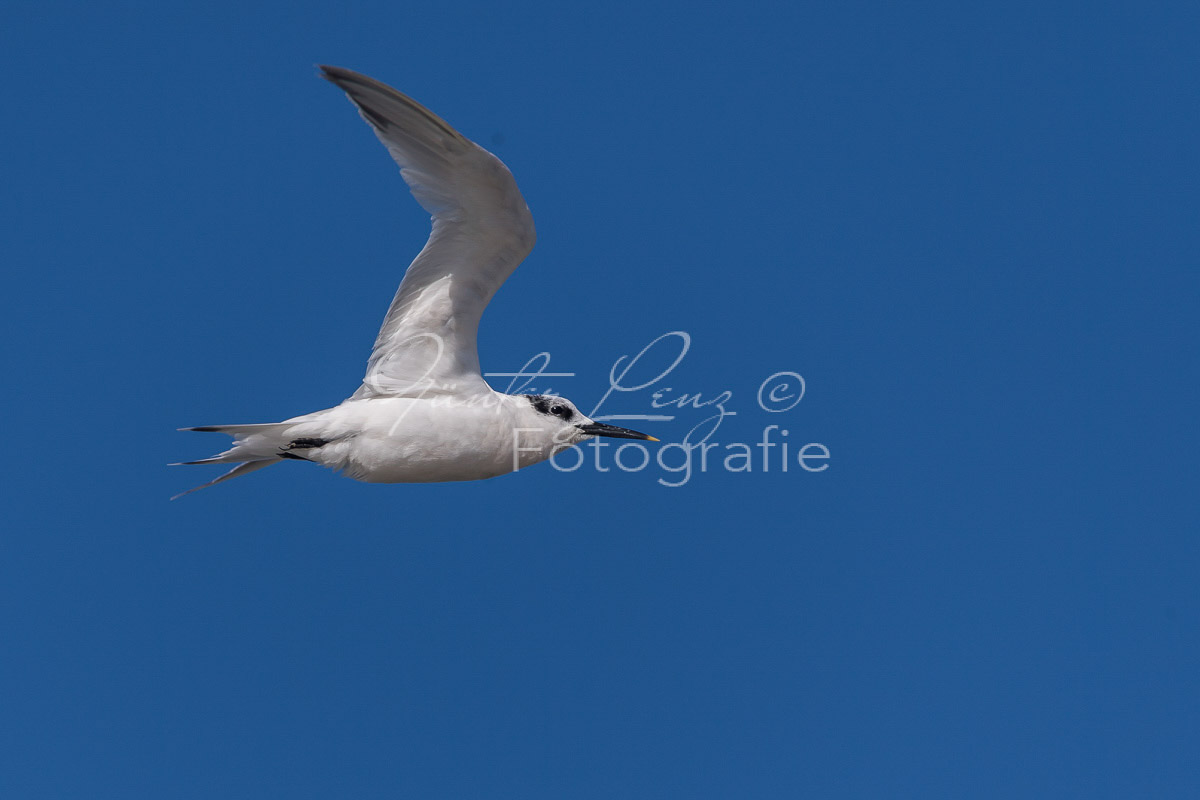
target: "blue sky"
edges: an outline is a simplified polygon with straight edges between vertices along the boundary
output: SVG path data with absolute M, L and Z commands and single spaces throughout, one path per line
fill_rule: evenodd
M 1198 107 L 1194 4 L 743 4 L 704 11 L 684 4 L 214 4 L 11 3 L 0 36 L 7 120 L 3 161 L 5 521 L 0 550 L 0 795 L 11 798 L 1196 796 L 1195 739 L 1200 718 L 1196 428 Z M 540 242 L 484 316 L 480 352 L 485 371 L 513 372 L 543 350 L 562 377 L 542 381 L 587 408 L 604 398 L 615 363 L 671 331 L 687 333 L 688 351 L 661 381 L 605 399 L 605 413 L 674 416 L 639 425 L 671 444 L 712 414 L 713 406 L 655 410 L 653 397 L 727 398 L 713 442 L 753 444 L 787 429 L 793 462 L 730 472 L 721 461 L 681 482 L 653 461 L 642 471 L 547 466 L 475 484 L 369 486 L 291 462 L 178 501 L 166 498 L 215 474 L 166 463 L 211 454 L 219 437 L 175 432 L 177 426 L 276 420 L 336 404 L 356 388 L 381 315 L 429 225 L 382 148 L 340 93 L 316 77 L 316 62 L 356 68 L 413 95 L 510 165 L 536 217 Z M 804 377 L 805 394 L 790 411 L 767 411 L 755 398 L 765 378 L 784 371 Z M 675 334 L 647 353 L 625 385 L 647 382 L 677 357 Z M 827 470 L 803 471 L 793 456 L 807 442 L 828 449 Z

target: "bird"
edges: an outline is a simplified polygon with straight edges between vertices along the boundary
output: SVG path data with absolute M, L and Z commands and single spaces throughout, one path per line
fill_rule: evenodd
M 585 416 L 573 402 L 556 395 L 511 395 L 492 390 L 480 371 L 476 339 L 481 316 L 493 295 L 532 249 L 536 236 L 532 215 L 509 169 L 494 155 L 468 139 L 424 106 L 384 83 L 346 68 L 318 65 L 321 76 L 342 90 L 390 153 L 415 199 L 432 217 L 432 234 L 406 271 L 378 332 L 362 383 L 352 395 L 335 407 L 272 423 L 187 427 L 178 430 L 222 433 L 234 437 L 232 448 L 186 465 L 236 464 L 230 471 L 177 497 L 286 461 L 310 461 L 360 481 L 374 483 L 419 483 L 481 480 L 509 473 L 545 460 L 568 447 L 598 436 L 659 442 L 650 435 L 600 422 Z

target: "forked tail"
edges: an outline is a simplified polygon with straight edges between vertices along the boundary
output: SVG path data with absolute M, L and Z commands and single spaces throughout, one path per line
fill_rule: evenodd
M 281 454 L 282 432 L 294 423 L 268 423 L 259 424 L 191 427 L 179 429 L 183 431 L 216 432 L 234 436 L 235 442 L 230 449 L 211 457 L 172 465 L 200 465 L 224 463 L 238 464 L 232 470 L 208 482 L 174 496 L 173 500 L 195 491 L 241 476 L 283 460 Z

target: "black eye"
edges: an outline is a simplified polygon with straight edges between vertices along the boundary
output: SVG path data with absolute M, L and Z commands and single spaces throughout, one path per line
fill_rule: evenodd
M 550 409 L 550 413 L 565 420 L 570 418 L 571 412 L 567 407 L 560 405 L 553 405 Z

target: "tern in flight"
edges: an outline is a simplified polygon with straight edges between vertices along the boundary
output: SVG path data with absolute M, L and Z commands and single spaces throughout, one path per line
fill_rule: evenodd
M 481 375 L 476 344 L 477 330 L 486 304 L 535 244 L 535 230 L 531 214 L 506 165 L 418 103 L 381 82 L 343 68 L 321 66 L 323 76 L 343 90 L 391 154 L 415 198 L 432 216 L 432 234 L 407 270 L 387 312 L 371 353 L 361 387 L 338 406 L 275 423 L 194 427 L 181 430 L 226 433 L 235 439 L 233 446 L 219 455 L 186 464 L 236 464 L 233 469 L 192 492 L 288 459 L 319 463 L 360 481 L 381 483 L 463 481 L 494 477 L 544 460 L 566 447 L 596 436 L 658 441 L 652 436 L 592 420 L 565 398 L 545 395 L 510 395 L 494 392 Z

